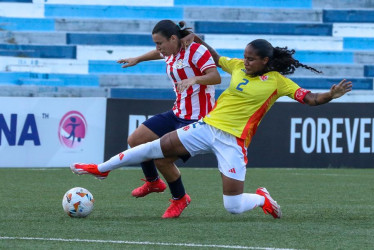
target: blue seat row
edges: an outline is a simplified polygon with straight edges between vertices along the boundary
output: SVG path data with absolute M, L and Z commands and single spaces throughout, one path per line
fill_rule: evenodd
M 99 87 L 99 77 L 96 75 L 64 74 L 58 74 L 38 73 L 16 72 L 0 72 L 0 84 L 30 85 L 37 85 L 60 86 L 80 86 L 95 87 Z
M 94 33 L 67 33 L 67 44 L 88 45 L 111 45 L 132 46 L 154 46 L 154 43 L 150 34 L 116 34 Z
M 120 18 L 127 19 L 175 19 L 179 20 L 183 19 L 183 7 L 167 7 L 125 6 L 88 5 L 61 5 L 49 4 L 45 6 L 45 17 L 67 17 L 90 18 L 107 18 L 116 19 Z
M 374 77 L 374 65 L 368 65 L 364 66 L 364 76 L 367 77 Z
M 223 22 L 201 21 L 195 21 L 195 32 L 209 34 L 209 33 L 216 34 L 260 34 L 283 35 L 298 35 L 321 36 L 332 36 L 332 24 L 314 24 L 292 23 L 264 23 L 242 22 Z
M 54 19 L 50 18 L 14 18 L 0 17 L 0 30 L 21 31 L 54 31 L 55 29 L 55 23 Z
M 219 0 L 221 1 L 213 0 L 174 0 L 174 6 L 205 6 L 228 7 L 241 7 L 264 8 L 312 8 L 312 0 L 300 0 L 296 1 L 292 0 L 284 0 L 280 1 L 278 0 L 268 0 L 264 1 L 252 0 Z
M 374 22 L 374 10 L 367 10 L 361 9 L 359 10 L 324 10 L 323 13 L 323 22 L 342 22 L 367 23 Z
M 64 58 L 75 59 L 76 57 L 76 46 L 64 45 L 26 45 L 4 44 L 0 44 L 0 51 L 3 51 L 3 54 L 6 54 L 6 51 L 11 51 L 11 53 L 18 53 L 15 51 L 19 51 L 23 56 L 32 55 L 32 57 L 49 58 Z

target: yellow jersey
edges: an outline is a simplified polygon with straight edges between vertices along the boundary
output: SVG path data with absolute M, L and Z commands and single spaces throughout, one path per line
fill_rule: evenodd
M 305 96 L 310 91 L 300 88 L 296 83 L 280 74 L 279 72 L 273 71 L 267 73 L 261 76 L 251 77 L 245 73 L 244 61 L 241 59 L 233 59 L 226 57 L 220 57 L 219 64 L 223 70 L 232 75 L 229 87 L 220 95 L 213 109 L 203 120 L 206 123 L 244 140 L 247 147 L 250 143 L 252 138 L 256 131 L 259 124 L 264 116 L 277 99 L 282 96 L 287 96 L 302 103 Z

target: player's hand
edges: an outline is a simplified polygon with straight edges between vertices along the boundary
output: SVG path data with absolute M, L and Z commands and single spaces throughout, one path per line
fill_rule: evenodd
M 196 83 L 196 80 L 193 76 L 192 78 L 181 80 L 181 81 L 176 83 L 177 87 L 177 91 L 180 93 L 187 89 L 191 86 Z
M 190 33 L 190 34 L 181 39 L 180 38 L 181 44 L 181 46 L 186 49 L 194 42 L 195 35 L 194 33 Z
M 345 79 L 343 79 L 339 84 L 335 84 L 330 88 L 330 92 L 332 99 L 334 99 L 338 98 L 342 96 L 348 92 L 350 92 L 352 89 L 352 82 Z
M 136 58 L 128 58 L 124 59 L 121 59 L 117 61 L 117 63 L 124 64 L 122 67 L 123 68 L 125 68 L 133 66 L 139 63 L 138 59 Z

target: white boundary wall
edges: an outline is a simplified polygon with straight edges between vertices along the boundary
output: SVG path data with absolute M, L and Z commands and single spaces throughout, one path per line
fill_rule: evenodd
M 103 161 L 104 155 L 104 148 L 106 109 L 106 98 L 30 98 L 0 97 L 0 139 L 0 167 L 67 167 L 74 162 L 80 162 L 99 163 Z M 77 124 L 75 131 L 75 140 L 67 139 L 71 134 L 71 124 Z M 81 114 L 84 119 L 79 119 L 76 114 Z M 80 132 L 83 127 L 85 128 L 85 133 Z M 65 129 L 60 128 L 63 123 Z M 77 147 L 72 147 L 72 142 Z M 66 139 L 61 141 L 61 137 Z M 83 138 L 78 139 L 79 135 Z

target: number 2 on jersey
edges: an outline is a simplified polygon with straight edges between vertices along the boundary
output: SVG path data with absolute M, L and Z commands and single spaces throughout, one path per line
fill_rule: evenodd
M 243 91 L 242 87 L 243 85 L 247 85 L 249 81 L 249 80 L 243 78 L 244 82 L 239 83 L 236 88 L 237 90 L 242 91 Z

